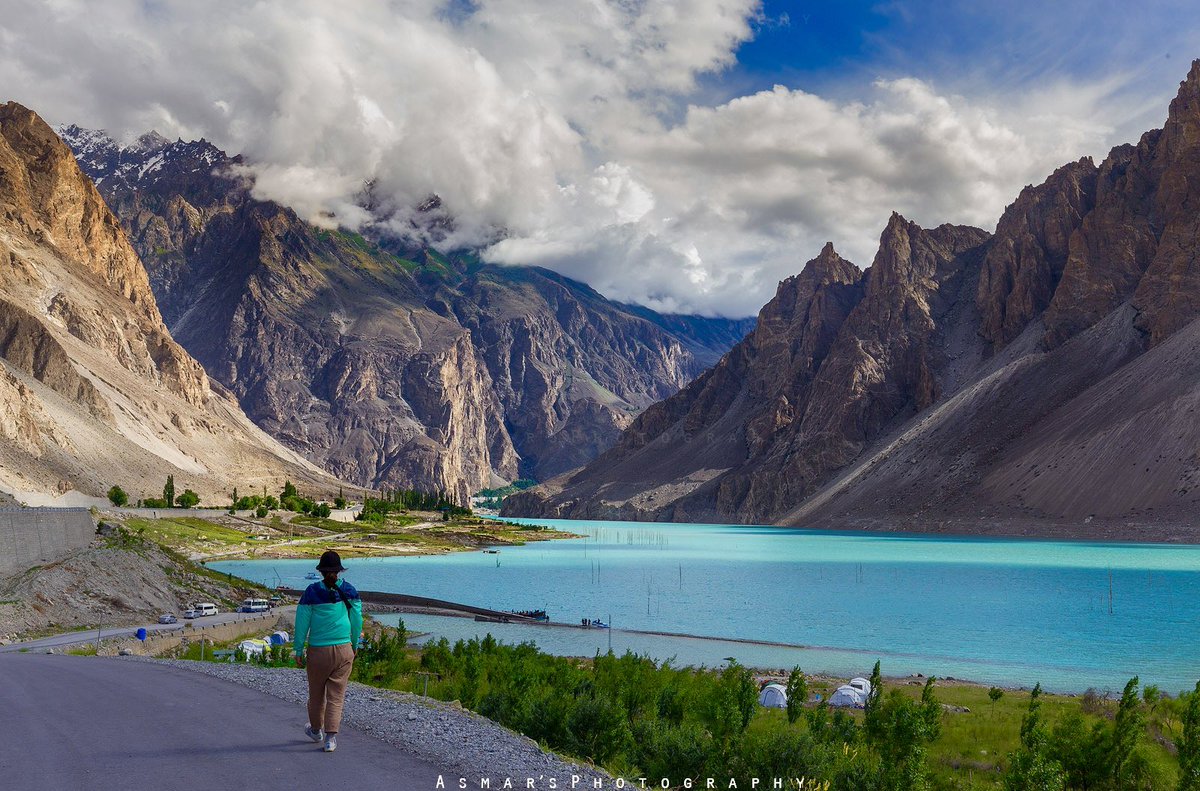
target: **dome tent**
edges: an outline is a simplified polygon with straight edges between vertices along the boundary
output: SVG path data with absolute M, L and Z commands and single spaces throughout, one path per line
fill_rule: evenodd
M 759 694 L 758 699 L 759 705 L 770 708 L 778 708 L 782 709 L 787 707 L 787 696 L 785 687 L 776 683 L 772 683 L 763 687 Z
M 855 677 L 850 680 L 847 685 L 859 690 L 863 694 L 864 700 L 870 696 L 872 688 L 871 682 L 868 679 L 860 677 Z
M 831 707 L 840 707 L 865 708 L 866 694 L 859 688 L 847 684 L 839 687 L 830 697 L 828 702 Z

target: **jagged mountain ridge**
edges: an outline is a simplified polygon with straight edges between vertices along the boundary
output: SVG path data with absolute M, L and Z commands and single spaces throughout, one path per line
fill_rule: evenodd
M 1000 218 L 995 235 L 944 226 L 929 232 L 894 216 L 884 231 L 874 264 L 858 279 L 829 246 L 763 308 L 757 329 L 710 371 L 673 398 L 647 409 L 609 452 L 581 470 L 509 499 L 505 512 L 522 515 L 783 523 L 818 526 L 1119 535 L 1187 536 L 1200 509 L 1200 423 L 1193 412 L 1200 398 L 1200 262 L 1200 217 L 1194 192 L 1200 180 L 1200 67 L 1197 60 L 1173 101 L 1164 128 L 1145 133 L 1137 145 L 1117 146 L 1099 166 L 1086 158 L 1059 169 L 1040 185 L 1027 187 Z
M 115 482 L 137 495 L 148 481 L 161 481 L 169 472 L 208 499 L 222 499 L 234 485 L 280 485 L 285 478 L 324 492 L 338 483 L 251 425 L 234 402 L 172 338 L 161 317 L 146 272 L 118 222 L 58 136 L 33 112 L 11 101 L 0 108 L 0 439 L 0 486 L 25 501 L 74 491 L 99 497 Z
M 211 375 L 233 391 L 248 414 L 266 431 L 335 474 L 369 487 L 406 486 L 444 489 L 464 498 L 478 489 L 523 475 L 542 479 L 583 464 L 608 447 L 639 410 L 675 392 L 724 352 L 753 322 L 665 316 L 611 302 L 584 285 L 543 269 L 486 265 L 470 254 L 443 255 L 434 250 L 312 227 L 278 204 L 254 200 L 247 182 L 234 173 L 237 163 L 204 141 L 169 143 L 153 133 L 123 147 L 104 134 L 66 126 L 61 132 L 97 183 L 145 260 L 168 326 Z

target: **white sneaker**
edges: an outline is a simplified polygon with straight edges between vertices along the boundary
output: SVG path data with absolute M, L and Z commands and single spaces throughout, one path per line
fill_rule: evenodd
M 336 738 L 336 734 L 329 734 L 325 736 L 324 752 L 332 752 L 336 750 L 337 745 Z
M 311 729 L 310 723 L 306 723 L 305 730 L 305 735 L 315 742 L 320 742 L 324 737 L 323 731 L 319 729 L 315 731 Z

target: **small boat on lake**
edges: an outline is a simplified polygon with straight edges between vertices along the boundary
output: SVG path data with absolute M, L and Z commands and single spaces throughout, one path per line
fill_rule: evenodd
M 594 628 L 605 629 L 610 628 L 609 624 L 604 622 L 599 619 L 592 619 L 590 620 L 585 618 L 581 620 L 581 628 Z
M 525 618 L 544 622 L 549 620 L 547 612 L 544 610 L 529 610 L 525 611 L 509 611 L 514 614 Z
M 310 571 L 305 575 L 305 579 L 312 580 L 317 580 L 321 579 L 321 575 L 314 571 Z

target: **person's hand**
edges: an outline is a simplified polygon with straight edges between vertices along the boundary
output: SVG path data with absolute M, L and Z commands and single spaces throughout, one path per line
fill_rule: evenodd
M 305 668 L 306 664 L 306 658 L 304 654 L 299 654 L 295 656 L 296 666 L 301 669 Z

